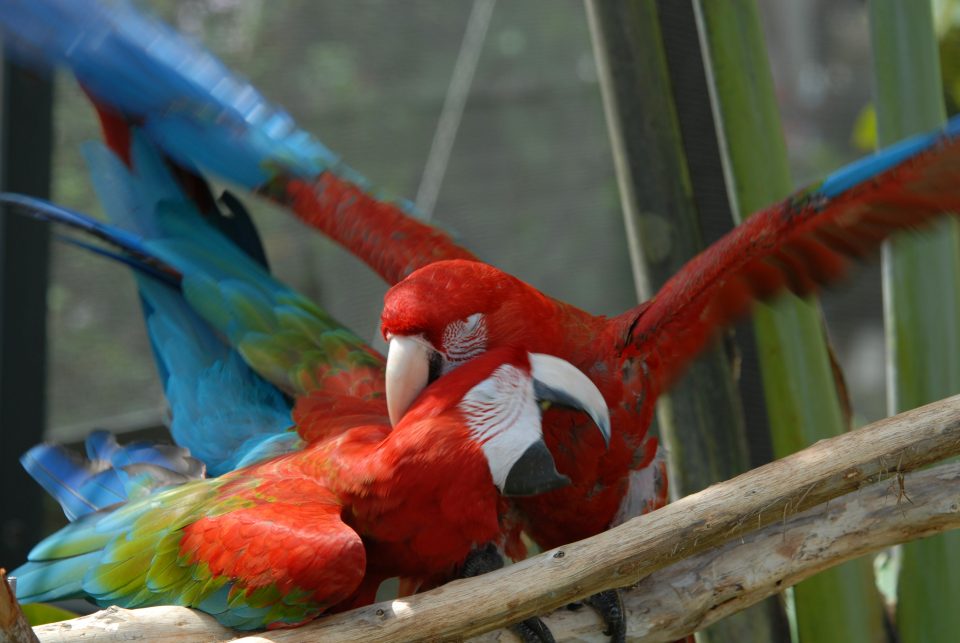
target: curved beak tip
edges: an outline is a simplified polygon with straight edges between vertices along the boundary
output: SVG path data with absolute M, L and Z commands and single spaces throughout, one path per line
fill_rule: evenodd
M 611 438 L 611 427 L 609 411 L 602 394 L 595 384 L 581 371 L 565 360 L 550 355 L 531 353 L 530 358 L 534 380 L 534 389 L 537 397 L 581 410 L 589 415 L 603 436 L 605 444 L 609 449 Z
M 611 439 L 611 429 L 609 417 L 610 416 L 606 415 L 597 424 L 598 427 L 603 437 L 605 445 L 608 449 L 610 447 Z

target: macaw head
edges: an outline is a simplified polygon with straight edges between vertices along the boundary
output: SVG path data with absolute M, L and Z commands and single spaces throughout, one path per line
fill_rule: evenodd
M 387 292 L 381 319 L 381 330 L 389 345 L 386 369 L 386 393 L 390 419 L 394 425 L 422 390 L 431 382 L 469 360 L 494 347 L 515 346 L 531 349 L 544 344 L 542 319 L 550 315 L 558 304 L 528 284 L 487 264 L 465 260 L 447 260 L 433 263 L 414 272 Z
M 512 347 L 503 347 L 485 353 L 427 387 L 398 426 L 397 431 L 409 422 L 415 423 L 422 418 L 453 410 L 467 430 L 468 438 L 478 444 L 487 462 L 493 481 L 504 496 L 524 496 L 542 493 L 569 484 L 569 478 L 559 473 L 543 438 L 541 419 L 542 403 L 560 404 L 584 411 L 593 420 L 608 444 L 610 437 L 610 423 L 608 410 L 602 395 L 590 379 L 570 363 L 550 355 L 530 353 Z

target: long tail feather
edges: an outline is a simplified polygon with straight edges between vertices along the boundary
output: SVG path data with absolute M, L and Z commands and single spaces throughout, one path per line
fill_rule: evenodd
M 181 273 L 145 246 L 142 237 L 115 226 L 103 223 L 88 215 L 71 210 L 42 199 L 14 193 L 0 193 L 0 203 L 15 213 L 31 217 L 45 222 L 63 225 L 69 228 L 94 237 L 109 244 L 119 252 L 113 252 L 73 238 L 66 239 L 71 243 L 122 262 L 151 277 L 160 279 L 171 285 L 179 285 Z
M 256 372 L 290 395 L 300 395 L 321 386 L 328 374 L 354 372 L 357 378 L 372 382 L 378 378 L 382 358 L 344 327 L 300 295 L 271 276 L 253 247 L 242 248 L 207 222 L 182 189 L 159 153 L 139 132 L 132 133 L 128 165 L 101 145 L 87 145 L 85 152 L 97 190 L 110 220 L 141 235 L 144 246 L 183 275 L 183 292 L 190 306 L 241 354 Z M 235 198 L 226 197 L 230 210 L 240 213 L 229 233 L 248 238 L 257 236 L 251 221 Z
M 107 248 L 66 235 L 56 235 L 56 239 L 64 243 L 75 246 L 125 265 L 141 273 L 175 289 L 179 289 L 180 283 L 180 277 L 170 272 L 171 269 L 164 270 L 150 263 L 138 260 L 135 256 L 113 251 Z
M 155 254 L 142 237 L 84 215 L 35 198 L 0 193 L 0 202 L 13 207 L 15 211 L 46 221 L 61 224 L 108 242 L 120 252 L 116 252 L 76 240 L 70 242 L 128 265 L 152 279 L 142 279 L 138 282 L 145 305 L 149 335 L 173 417 L 171 429 L 177 443 L 188 448 L 209 467 L 212 474 L 219 475 L 243 463 L 247 464 L 263 457 L 298 448 L 301 443 L 296 434 L 287 432 L 292 425 L 289 404 L 276 389 L 251 371 L 243 359 L 220 340 L 208 324 L 199 318 L 182 296 L 168 287 L 182 283 L 182 273 Z M 101 502 L 85 509 L 85 497 L 53 492 L 58 485 L 37 466 L 38 481 L 60 501 L 68 515 L 76 516 L 106 506 Z M 97 483 L 117 477 L 116 473 L 103 472 Z M 44 445 L 53 458 L 59 447 Z M 154 284 L 159 275 L 163 284 Z M 110 504 L 119 500 L 114 496 Z
M 290 405 L 277 389 L 255 374 L 239 355 L 218 339 L 209 327 L 178 294 L 161 286 L 141 280 L 141 295 L 146 303 L 148 331 L 164 381 L 164 390 L 172 411 L 171 433 L 177 443 L 189 446 L 192 452 L 209 466 L 211 474 L 218 475 L 266 457 L 298 448 L 302 443 L 296 433 L 288 431 L 293 426 Z

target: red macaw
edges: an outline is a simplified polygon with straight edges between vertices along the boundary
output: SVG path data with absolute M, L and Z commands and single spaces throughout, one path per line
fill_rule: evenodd
M 107 137 L 122 152 L 118 157 L 94 144 L 86 152 L 109 217 L 127 230 L 33 199 L 4 194 L 3 201 L 37 216 L 83 230 L 111 243 L 116 250 L 103 251 L 137 268 L 151 336 L 173 411 L 175 437 L 198 451 L 223 480 L 253 476 L 266 481 L 251 494 L 281 497 L 275 488 L 280 478 L 298 472 L 286 464 L 274 477 L 271 463 L 282 461 L 304 466 L 319 459 L 347 460 L 340 445 L 357 434 L 357 426 L 374 426 L 385 436 L 389 430 L 385 400 L 368 381 L 383 373 L 375 353 L 309 303 L 271 278 L 256 261 L 238 251 L 200 218 L 193 199 L 184 194 L 183 173 L 171 168 L 139 134 L 107 116 L 108 131 L 124 135 Z M 491 539 L 514 557 L 524 550 L 513 521 L 504 521 L 489 540 L 472 532 L 452 541 L 442 529 L 416 536 L 417 556 L 393 540 L 405 510 L 397 500 L 390 516 L 376 514 L 366 522 L 348 522 L 363 536 L 371 535 L 373 545 L 365 541 L 368 571 L 358 592 L 338 607 L 368 603 L 382 579 L 402 573 L 408 591 L 446 581 L 457 566 L 422 564 L 428 545 L 441 560 L 448 548 L 486 544 Z M 510 391 L 488 383 L 465 396 L 462 408 L 497 426 L 482 431 L 482 449 L 493 463 L 507 458 L 528 475 L 512 474 L 503 466 L 491 472 L 504 494 L 538 493 L 570 481 L 557 473 L 545 444 L 497 437 L 498 426 L 513 420 L 530 422 L 530 409 L 511 403 Z M 48 576 L 64 587 L 85 592 L 102 601 L 139 605 L 178 601 L 219 613 L 221 595 L 207 600 L 204 589 L 177 584 L 171 592 L 152 592 L 136 586 L 142 578 L 123 577 L 125 589 L 87 576 L 80 587 L 77 568 L 59 560 L 48 565 L 37 562 L 86 537 L 85 528 L 73 527 L 39 548 L 32 563 L 17 571 L 27 579 L 19 585 L 24 600 L 46 600 L 61 592 L 38 582 Z M 59 450 L 43 447 L 30 453 L 28 469 L 48 482 L 79 479 L 58 494 L 73 515 L 116 502 L 131 472 L 96 471 L 91 477 L 83 467 L 77 476 L 60 474 Z M 609 436 L 609 422 L 601 394 L 587 378 L 551 356 L 531 356 L 537 397 L 578 406 L 584 397 L 604 436 Z M 160 496 L 159 506 L 170 515 L 182 510 L 190 521 L 227 502 L 256 500 L 233 492 L 230 485 L 225 492 L 174 492 Z M 302 402 L 294 416 L 304 422 L 291 435 L 289 413 L 274 392 L 254 383 L 203 320 L 219 330 L 253 366 L 263 368 Z M 247 628 L 290 619 L 258 603 L 222 613 L 223 623 Z M 254 426 L 230 427 L 219 405 L 202 391 L 212 388 L 226 396 L 226 388 L 243 389 L 227 399 L 242 406 L 240 415 L 257 421 Z M 137 513 L 132 522 L 114 517 L 136 542 L 154 542 L 165 535 L 139 532 L 139 512 L 124 509 L 117 514 Z M 110 545 L 100 541 L 83 559 L 85 565 L 103 556 L 118 563 Z M 315 465 L 334 477 L 331 488 L 350 477 L 337 466 Z M 151 473 L 146 490 L 171 484 L 171 474 Z M 440 443 L 438 449 L 455 464 L 459 454 Z M 245 562 L 220 574 L 245 573 Z M 214 589 L 229 581 L 204 578 Z M 425 523 L 415 510 L 407 512 L 417 524 Z M 365 487 L 357 492 L 366 500 L 374 493 Z M 350 510 L 362 520 L 359 500 Z M 450 500 L 439 496 L 426 510 Z M 418 402 L 424 414 L 432 413 L 427 402 Z M 267 507 L 262 520 L 269 521 L 274 507 Z M 291 357 L 296 368 L 282 367 Z M 454 374 L 444 381 L 464 381 Z M 210 481 L 216 491 L 225 483 Z M 520 349 L 505 349 L 508 358 Z M 288 454 L 264 461 L 277 452 Z M 570 397 L 582 386 L 583 394 Z
M 592 534 L 657 502 L 656 469 L 644 468 L 655 448 L 645 434 L 657 396 L 672 383 L 716 329 L 748 310 L 751 299 L 768 297 L 785 288 L 804 294 L 840 275 L 849 260 L 866 252 L 893 230 L 911 227 L 959 206 L 957 171 L 959 119 L 951 121 L 944 132 L 915 137 L 832 175 L 826 181 L 760 213 L 686 265 L 653 299 L 613 319 L 598 318 L 547 296 L 491 267 L 468 263 L 477 259 L 442 233 L 411 218 L 409 205 L 380 202 L 365 180 L 246 83 L 233 75 L 210 55 L 185 42 L 168 29 L 125 8 L 108 10 L 89 0 L 48 0 L 0 6 L 0 29 L 14 51 L 69 66 L 93 95 L 128 116 L 141 119 L 147 135 L 179 162 L 207 169 L 289 206 L 303 220 L 333 237 L 394 285 L 424 267 L 390 294 L 383 327 L 396 347 L 391 365 L 391 415 L 395 417 L 430 375 L 431 354 L 435 372 L 451 368 L 467 354 L 519 340 L 572 361 L 596 379 L 613 411 L 614 439 L 608 454 L 580 430 L 564 435 L 562 426 L 583 422 L 555 409 L 546 416 L 546 435 L 561 468 L 574 479 L 570 487 L 526 504 L 527 527 L 543 547 Z M 469 274 L 483 280 L 475 283 L 460 280 Z M 396 362 L 404 354 L 416 357 Z
M 484 312 L 485 326 L 534 341 L 536 346 L 567 358 L 598 378 L 615 415 L 615 446 L 606 454 L 587 449 L 595 458 L 566 463 L 576 478 L 564 502 L 530 510 L 530 528 L 544 547 L 595 532 L 656 502 L 654 471 L 636 477 L 655 449 L 645 435 L 656 396 L 672 383 L 714 330 L 745 311 L 753 297 L 767 297 L 786 287 L 803 294 L 840 274 L 848 257 L 863 254 L 894 229 L 911 227 L 938 213 L 957 209 L 956 165 L 960 121 L 954 119 L 943 132 L 916 137 L 834 174 L 822 183 L 760 213 L 692 261 L 649 302 L 607 321 L 518 286 L 512 291 L 518 299 L 498 308 L 505 319 L 511 309 L 518 317 L 508 325 Z M 141 124 L 146 136 L 182 165 L 206 169 L 290 206 L 301 219 L 329 234 L 394 284 L 434 261 L 476 258 L 439 231 L 410 217 L 410 206 L 379 201 L 367 182 L 312 136 L 296 128 L 294 121 L 206 52 L 127 6 L 106 6 L 93 0 L 47 0 L 0 4 L 0 28 L 10 49 L 27 59 L 67 65 L 95 98 Z M 422 300 L 432 307 L 421 320 L 406 319 L 407 329 L 428 333 L 438 342 L 448 325 L 470 325 L 471 315 L 482 312 L 436 298 Z M 546 429 L 565 421 L 561 411 L 549 414 Z M 495 346 L 507 337 L 488 334 L 483 347 Z M 511 282 L 501 273 L 486 282 L 484 287 Z M 459 357 L 445 354 L 440 344 L 432 346 L 453 365 Z M 391 328 L 388 314 L 386 330 L 398 339 L 403 328 Z M 534 307 L 556 316 L 529 316 Z M 425 288 L 419 295 L 435 297 L 437 289 Z M 571 521 L 559 520 L 558 513 L 570 512 Z
M 390 416 L 396 418 L 429 378 L 428 366 L 435 361 L 444 373 L 467 357 L 506 343 L 515 343 L 565 358 L 588 374 L 600 387 L 611 410 L 613 437 L 609 452 L 571 426 L 580 421 L 559 410 L 545 415 L 545 433 L 560 470 L 573 478 L 571 486 L 535 499 L 519 501 L 527 516 L 525 527 L 541 546 L 551 547 L 596 533 L 642 509 L 648 480 L 637 473 L 652 457 L 646 434 L 657 397 L 668 388 L 719 329 L 749 310 L 752 300 L 768 298 L 787 288 L 803 296 L 842 276 L 851 259 L 868 253 L 893 231 L 917 227 L 942 213 L 960 211 L 960 137 L 960 120 L 953 120 L 945 132 L 913 138 L 834 174 L 821 184 L 758 213 L 691 260 L 648 301 L 614 318 L 598 317 L 544 295 L 531 286 L 487 264 L 461 259 L 433 262 L 426 256 L 422 266 L 387 292 L 381 327 L 390 344 L 387 365 L 387 393 Z M 408 253 L 385 244 L 374 251 L 358 243 L 350 247 L 371 265 L 409 265 Z M 340 224 L 324 207 L 311 219 L 325 230 Z M 306 187 L 297 188 L 303 212 L 310 197 Z M 407 224 L 411 246 L 418 241 Z
M 542 440 L 539 399 L 576 405 L 596 418 L 602 433 L 608 430 L 607 412 L 599 392 L 586 376 L 558 358 L 505 348 L 488 352 L 428 387 L 396 425 L 363 422 L 362 412 L 353 427 L 329 439 L 314 440 L 308 447 L 219 476 L 164 488 L 140 499 L 88 514 L 36 545 L 28 563 L 16 570 L 18 599 L 28 602 L 86 595 L 103 605 L 142 606 L 177 603 L 209 612 L 226 625 L 243 629 L 297 625 L 324 612 L 369 603 L 384 579 L 400 575 L 411 585 L 430 586 L 449 579 L 477 543 L 506 543 L 519 535 L 502 522 L 505 506 L 500 495 L 536 493 L 563 483 Z

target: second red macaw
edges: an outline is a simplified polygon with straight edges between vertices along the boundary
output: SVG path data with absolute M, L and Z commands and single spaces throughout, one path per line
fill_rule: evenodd
M 488 352 L 428 387 L 396 425 L 364 422 L 363 413 L 354 416 L 354 426 L 331 438 L 313 441 L 309 446 L 217 477 L 187 482 L 83 516 L 35 546 L 26 564 L 15 571 L 18 598 L 25 603 L 86 595 L 102 605 L 140 606 L 178 604 L 205 610 L 226 625 L 243 629 L 297 625 L 322 613 L 370 603 L 382 580 L 399 575 L 410 586 L 428 587 L 450 579 L 476 545 L 493 542 L 506 547 L 519 533 L 503 520 L 506 508 L 501 495 L 526 495 L 564 484 L 541 437 L 540 400 L 576 405 L 594 417 L 604 435 L 608 430 L 607 410 L 596 387 L 581 372 L 555 357 L 506 348 Z
M 608 453 L 584 429 L 583 420 L 557 409 L 545 415 L 545 433 L 561 471 L 573 478 L 571 486 L 525 504 L 526 526 L 541 546 L 548 547 L 591 535 L 658 502 L 657 469 L 648 467 L 656 446 L 646 435 L 656 398 L 666 390 L 718 329 L 748 310 L 750 303 L 788 289 L 803 295 L 840 276 L 851 259 L 866 253 L 894 230 L 915 227 L 944 212 L 960 211 L 960 120 L 954 118 L 944 130 L 915 137 L 841 170 L 815 186 L 760 212 L 688 263 L 651 300 L 611 319 L 599 317 L 548 297 L 515 278 L 483 263 L 440 231 L 413 219 L 409 205 L 380 201 L 365 180 L 246 83 L 229 72 L 215 59 L 156 23 L 129 12 L 100 12 L 96 3 L 49 2 L 63 18 L 52 22 L 49 11 L 38 18 L 30 2 L 0 12 L 0 25 L 15 51 L 69 66 L 92 93 L 126 115 L 142 118 L 147 135 L 176 160 L 217 173 L 290 207 L 299 218 L 337 240 L 396 287 L 388 296 L 382 327 L 392 344 L 388 361 L 390 415 L 395 418 L 428 380 L 474 354 L 514 342 L 567 359 L 588 373 L 600 387 L 612 412 L 614 436 Z
M 960 120 L 946 131 L 912 139 L 838 172 L 819 185 L 756 214 L 686 264 L 652 299 L 614 318 L 596 316 L 545 295 L 528 284 L 489 265 L 469 260 L 430 261 L 437 251 L 423 258 L 423 267 L 403 279 L 409 251 L 384 244 L 374 251 L 358 243 L 349 246 L 371 265 L 393 266 L 384 276 L 399 281 L 386 295 L 381 327 L 390 344 L 387 363 L 387 396 L 391 418 L 396 418 L 430 378 L 430 372 L 446 372 L 468 357 L 504 344 L 516 343 L 567 359 L 588 374 L 600 388 L 611 410 L 613 434 L 609 452 L 577 426 L 581 421 L 560 410 L 545 415 L 545 435 L 561 471 L 573 479 L 570 487 L 520 502 L 527 518 L 525 526 L 540 546 L 551 547 L 594 534 L 645 509 L 650 504 L 652 479 L 645 467 L 654 453 L 646 434 L 658 396 L 670 386 L 719 329 L 746 312 L 754 299 L 766 299 L 787 288 L 803 296 L 840 277 L 853 259 L 867 253 L 892 232 L 917 227 L 944 213 L 960 211 Z M 298 206 L 326 231 L 341 225 L 305 186 L 292 186 Z

